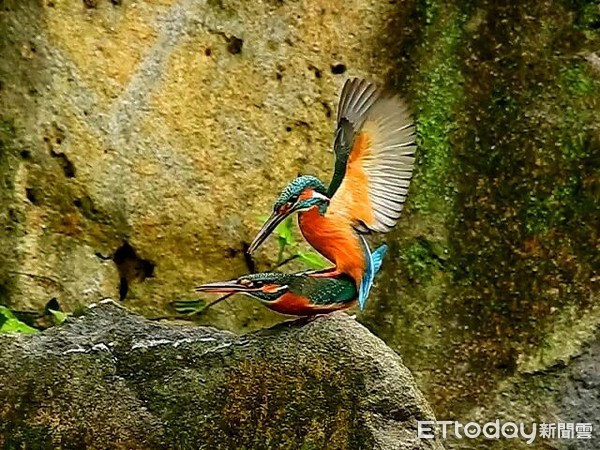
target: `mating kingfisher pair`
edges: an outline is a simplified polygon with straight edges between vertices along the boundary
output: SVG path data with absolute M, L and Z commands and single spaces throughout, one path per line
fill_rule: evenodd
M 257 298 L 272 310 L 289 315 L 309 316 L 351 307 L 358 301 L 360 308 L 364 309 L 368 295 L 387 249 L 384 244 L 371 253 L 364 235 L 374 232 L 385 233 L 391 230 L 399 219 L 406 198 L 414 166 L 415 142 L 415 128 L 406 104 L 399 96 L 387 94 L 374 84 L 365 80 L 351 79 L 346 82 L 341 92 L 334 141 L 335 165 L 332 179 L 327 187 L 316 177 L 307 175 L 296 178 L 284 189 L 275 203 L 272 215 L 264 224 L 249 247 L 248 253 L 254 252 L 285 218 L 297 212 L 300 230 L 308 243 L 335 265 L 330 269 L 289 274 L 277 273 L 261 273 L 246 275 L 235 280 L 206 284 L 196 288 L 197 292 L 240 293 Z

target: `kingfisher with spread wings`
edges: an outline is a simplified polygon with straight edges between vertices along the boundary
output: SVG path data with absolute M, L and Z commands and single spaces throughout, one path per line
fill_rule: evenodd
M 328 188 L 315 176 L 301 176 L 292 181 L 283 191 L 275 203 L 272 215 L 264 224 L 247 251 L 251 254 L 274 230 L 280 222 L 293 213 L 298 212 L 300 230 L 309 244 L 336 266 L 331 269 L 315 276 L 331 277 L 342 273 L 352 278 L 357 287 L 359 307 L 363 310 L 374 279 L 375 271 L 373 256 L 363 235 L 373 232 L 387 233 L 398 221 L 407 196 L 414 165 L 414 156 L 416 149 L 415 128 L 406 103 L 398 96 L 388 95 L 371 82 L 359 79 L 350 79 L 345 84 L 341 92 L 334 143 L 335 163 L 334 173 Z

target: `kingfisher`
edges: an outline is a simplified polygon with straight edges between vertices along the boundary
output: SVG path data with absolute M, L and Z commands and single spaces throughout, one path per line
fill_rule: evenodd
M 334 265 L 332 269 L 313 275 L 336 279 L 339 274 L 347 274 L 357 285 L 359 306 L 363 310 L 376 273 L 373 257 L 364 236 L 372 232 L 387 233 L 398 221 L 406 199 L 415 161 L 416 141 L 415 127 L 405 101 L 398 96 L 386 93 L 374 83 L 361 79 L 354 78 L 346 81 L 341 92 L 337 115 L 337 125 L 333 145 L 335 157 L 334 173 L 328 187 L 316 177 L 308 175 L 300 176 L 287 185 L 274 204 L 273 212 L 261 228 L 248 249 L 249 253 L 253 253 L 285 218 L 297 212 L 300 230 L 306 241 Z
M 330 271 L 325 273 L 307 271 L 290 274 L 284 273 L 258 273 L 245 275 L 233 280 L 205 284 L 195 288 L 196 292 L 220 293 L 224 294 L 241 293 L 255 298 L 259 300 L 270 309 L 283 314 L 299 316 L 311 316 L 349 308 L 355 304 L 358 296 L 356 285 L 353 279 L 343 273 L 334 273 Z M 379 271 L 384 256 L 388 247 L 384 244 L 374 251 L 372 255 L 375 273 Z

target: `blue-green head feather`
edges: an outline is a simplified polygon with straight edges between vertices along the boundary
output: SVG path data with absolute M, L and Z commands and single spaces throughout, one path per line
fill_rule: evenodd
M 318 207 L 321 214 L 325 214 L 330 200 L 326 194 L 327 190 L 321 181 L 313 176 L 300 176 L 287 185 L 278 198 L 274 205 L 272 214 L 263 225 L 247 250 L 251 254 L 266 239 L 285 218 L 296 212 L 305 211 L 314 207 Z
M 326 198 L 327 189 L 319 179 L 313 176 L 305 175 L 296 178 L 284 188 L 274 205 L 274 210 L 279 211 L 285 206 L 293 207 L 295 211 L 304 210 L 316 205 L 325 204 L 329 201 Z M 298 201 L 301 194 L 308 188 L 313 189 L 318 195 L 314 197 Z

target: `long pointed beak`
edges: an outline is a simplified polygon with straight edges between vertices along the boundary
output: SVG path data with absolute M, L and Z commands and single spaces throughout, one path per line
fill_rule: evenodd
M 225 294 L 241 292 L 252 292 L 258 289 L 248 287 L 237 283 L 235 279 L 230 281 L 225 281 L 209 283 L 196 287 L 194 291 L 198 292 L 221 293 Z
M 247 253 L 252 254 L 266 239 L 275 229 L 281 222 L 293 212 L 293 208 L 284 214 L 281 214 L 275 211 L 263 225 L 252 242 L 248 248 Z

